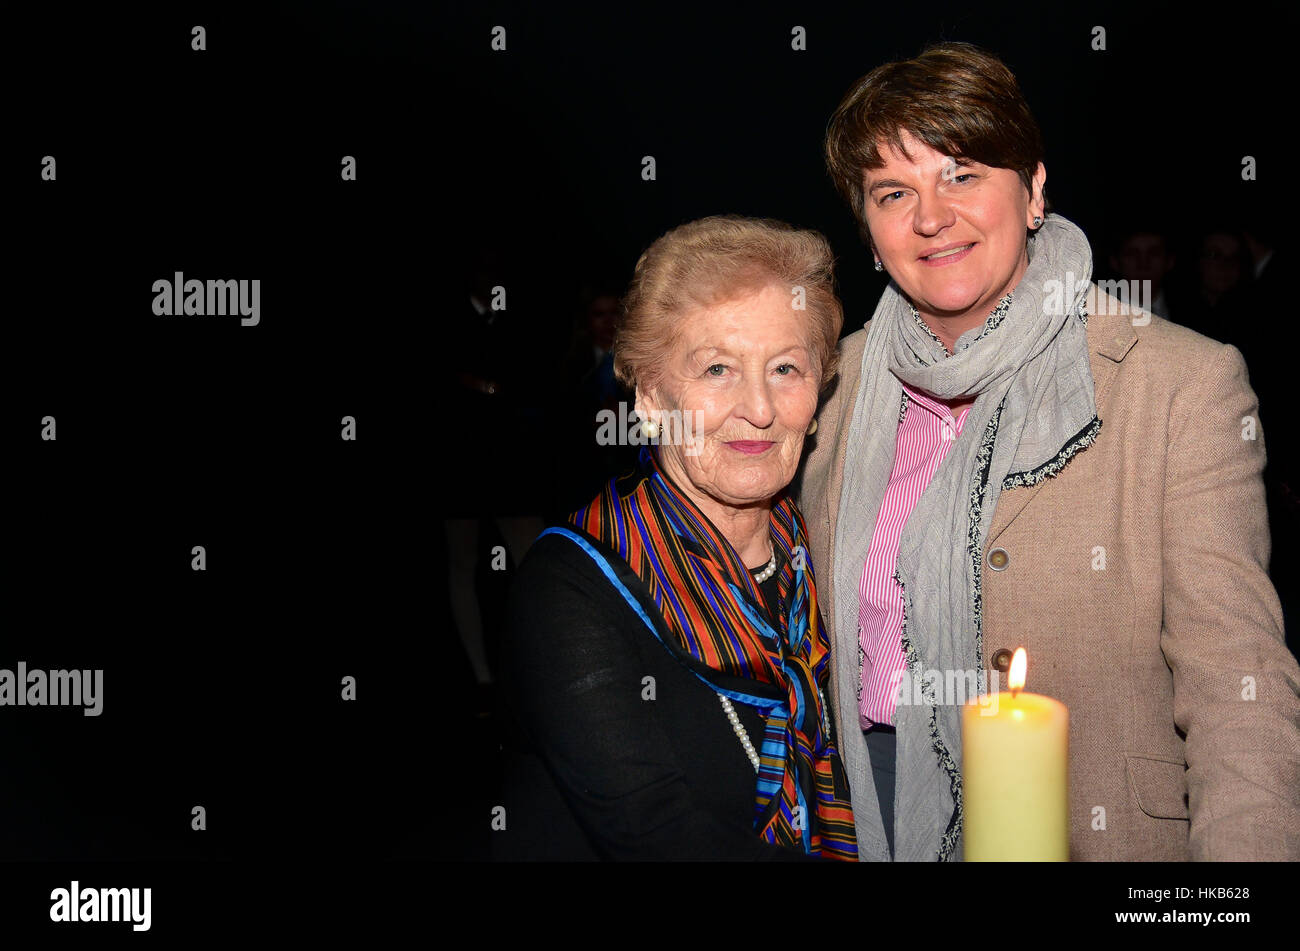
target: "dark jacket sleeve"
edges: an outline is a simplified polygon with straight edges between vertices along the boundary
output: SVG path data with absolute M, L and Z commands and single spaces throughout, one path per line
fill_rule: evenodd
M 513 707 L 527 737 L 538 752 L 598 853 L 615 860 L 805 860 L 803 852 L 762 842 L 743 819 L 717 816 L 699 802 L 675 754 L 674 737 L 667 735 L 655 703 L 641 699 L 645 668 L 635 639 L 654 636 L 590 558 L 568 539 L 548 535 L 537 542 L 513 582 L 508 612 L 509 676 Z

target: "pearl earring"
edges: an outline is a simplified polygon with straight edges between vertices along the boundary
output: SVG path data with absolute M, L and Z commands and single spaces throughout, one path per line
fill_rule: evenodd
M 642 420 L 642 432 L 646 438 L 652 440 L 658 438 L 659 434 L 659 426 L 655 421 L 648 419 Z

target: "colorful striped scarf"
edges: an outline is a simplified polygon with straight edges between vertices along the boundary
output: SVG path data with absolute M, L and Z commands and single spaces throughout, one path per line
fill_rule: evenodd
M 769 524 L 778 559 L 779 624 L 775 630 L 766 618 L 760 589 L 730 543 L 662 471 L 650 447 L 643 447 L 636 471 L 610 482 L 591 504 L 570 516 L 572 522 L 619 554 L 646 584 L 691 670 L 722 695 L 757 708 L 766 715 L 755 801 L 755 828 L 761 839 L 826 857 L 857 861 L 857 845 L 847 781 L 832 738 L 821 688 L 828 683 L 830 656 L 827 636 L 820 615 L 803 519 L 793 502 L 783 494 L 773 504 Z

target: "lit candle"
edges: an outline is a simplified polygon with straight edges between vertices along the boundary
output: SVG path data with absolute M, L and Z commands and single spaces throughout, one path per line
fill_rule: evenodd
M 964 826 L 964 857 L 966 861 L 1069 861 L 1068 789 L 1068 708 L 1052 698 L 1023 691 L 1027 662 L 1024 648 L 1016 649 L 1008 676 L 1009 691 L 998 691 L 970 700 L 963 709 L 962 732 Z

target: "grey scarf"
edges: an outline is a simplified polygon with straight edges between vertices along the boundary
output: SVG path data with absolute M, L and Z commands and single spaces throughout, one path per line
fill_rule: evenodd
M 974 675 L 983 691 L 984 666 L 981 621 L 982 548 L 1002 489 L 1035 483 L 1058 472 L 1078 450 L 1092 443 L 1098 429 L 1083 302 L 1092 272 L 1091 249 L 1079 227 L 1054 214 L 1029 238 L 1029 266 L 1021 281 L 984 324 L 960 337 L 951 356 L 920 320 L 912 306 L 891 281 L 876 310 L 865 341 L 860 388 L 850 426 L 834 556 L 836 631 L 857 631 L 859 580 L 893 463 L 904 394 L 900 381 L 943 400 L 977 395 L 959 435 L 913 511 L 902 534 L 896 575 L 904 591 L 903 645 L 910 684 L 921 684 L 921 695 L 897 706 L 894 725 L 897 731 L 895 856 L 901 860 L 945 860 L 961 857 L 962 805 L 959 698 L 942 695 L 942 685 L 959 675 L 964 684 Z M 860 842 L 869 826 L 858 818 Z

